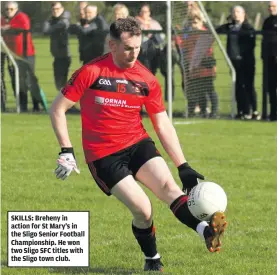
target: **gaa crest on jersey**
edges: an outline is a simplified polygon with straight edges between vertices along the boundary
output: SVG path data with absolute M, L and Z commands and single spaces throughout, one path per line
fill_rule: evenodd
M 99 84 L 101 85 L 112 86 L 111 81 L 108 79 L 101 78 L 100 80 L 99 78 Z
M 106 92 L 114 92 L 122 94 L 132 94 L 138 96 L 148 96 L 149 94 L 149 90 L 148 86 L 145 82 L 141 82 L 127 79 L 117 78 L 113 78 L 109 77 L 99 76 L 97 80 L 90 86 L 90 89 L 98 90 Z

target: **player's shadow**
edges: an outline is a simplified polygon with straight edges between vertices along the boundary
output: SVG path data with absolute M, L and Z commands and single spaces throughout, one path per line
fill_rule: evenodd
M 92 273 L 97 274 L 105 274 L 124 275 L 128 275 L 137 274 L 141 272 L 141 270 L 133 269 L 125 269 L 118 267 L 106 267 L 108 268 L 99 267 L 91 268 L 93 267 L 86 268 L 82 268 L 78 267 L 74 268 L 68 267 L 61 268 L 57 267 L 48 269 L 49 273 L 67 274 L 84 274 L 84 275 Z

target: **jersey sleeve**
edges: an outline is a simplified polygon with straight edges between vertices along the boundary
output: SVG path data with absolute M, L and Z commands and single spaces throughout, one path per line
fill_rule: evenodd
M 79 70 L 75 71 L 67 83 L 64 88 L 61 89 L 61 93 L 68 99 L 74 102 L 75 102 L 79 101 L 82 96 L 87 88 L 94 82 L 95 78 L 95 73 L 90 69 L 86 66 L 82 66 Z
M 150 96 L 146 97 L 144 105 L 148 114 L 154 114 L 162 112 L 166 110 L 163 102 L 162 93 L 161 87 L 156 78 L 150 84 L 149 91 L 150 89 L 149 95 Z

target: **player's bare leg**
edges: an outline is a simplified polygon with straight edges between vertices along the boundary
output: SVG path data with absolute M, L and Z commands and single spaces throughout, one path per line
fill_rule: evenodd
M 179 221 L 185 224 L 189 227 L 198 232 L 199 235 L 205 239 L 206 245 L 210 252 L 219 251 L 221 244 L 220 237 L 221 239 L 222 234 L 226 227 L 226 222 L 222 215 L 214 215 L 211 219 L 210 224 L 204 221 L 202 222 L 194 217 L 193 217 L 188 208 L 187 203 L 187 196 L 182 191 L 175 181 L 164 159 L 160 157 L 155 157 L 144 164 L 139 170 L 136 175 L 136 178 L 148 188 L 160 199 L 169 205 L 172 211 Z
M 160 260 L 160 255 L 158 254 L 156 245 L 155 228 L 153 225 L 152 212 L 152 208 L 151 203 L 149 199 L 141 187 L 137 183 L 132 176 L 127 176 L 118 183 L 111 189 L 111 193 L 125 205 L 126 205 L 131 212 L 133 216 L 132 229 L 134 235 L 141 248 L 141 249 L 145 256 L 145 262 L 144 271 L 162 271 L 162 264 Z

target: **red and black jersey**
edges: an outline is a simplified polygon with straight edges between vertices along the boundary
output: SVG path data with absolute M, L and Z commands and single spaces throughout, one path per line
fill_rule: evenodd
M 82 123 L 82 138 L 86 161 L 91 162 L 121 150 L 130 146 L 149 136 L 142 125 L 142 119 L 140 114 L 143 104 L 149 114 L 153 114 L 165 111 L 162 96 L 161 88 L 155 76 L 139 62 L 137 60 L 133 68 L 122 69 L 118 68 L 113 62 L 112 55 L 109 53 L 96 59 L 85 65 L 73 74 L 65 87 L 61 91 L 66 98 L 72 101 L 76 102 L 80 100 Z
M 35 56 L 35 51 L 30 30 L 31 26 L 29 17 L 24 13 L 20 11 L 15 14 L 13 18 L 9 19 L 2 17 L 1 18 L 1 26 L 10 25 L 10 30 L 4 33 L 3 38 L 9 49 L 17 55 L 21 57 L 31 56 Z M 12 32 L 12 30 L 18 30 L 18 32 Z

